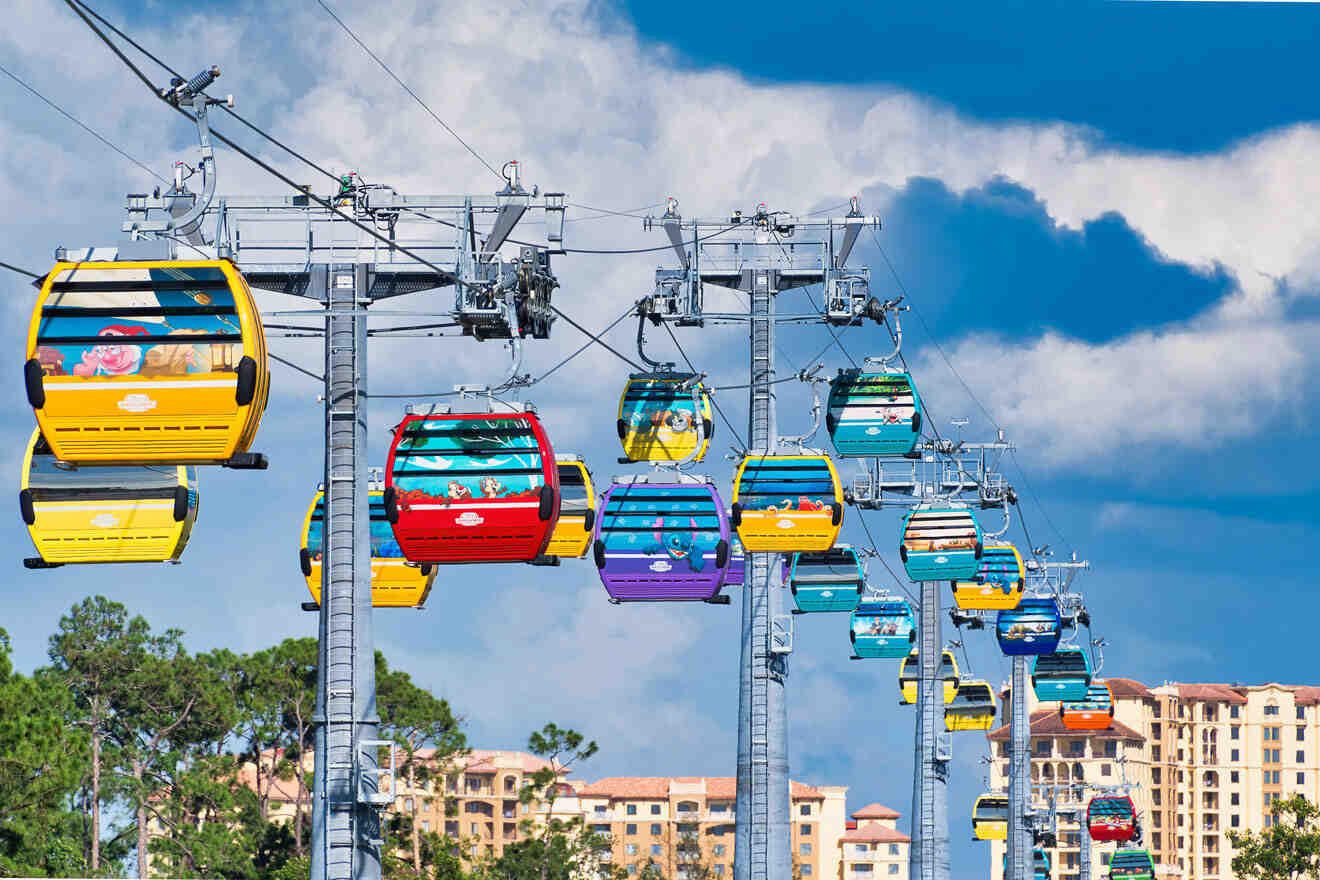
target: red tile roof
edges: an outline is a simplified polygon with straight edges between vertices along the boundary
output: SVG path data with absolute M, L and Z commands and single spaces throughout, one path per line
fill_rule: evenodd
M 1171 683 L 1176 690 L 1178 697 L 1185 700 L 1194 700 L 1245 704 L 1247 700 L 1241 693 L 1226 684 L 1204 683 L 1191 684 L 1177 683 Z
M 900 813 L 882 804 L 875 802 L 864 807 L 856 811 L 851 814 L 852 818 L 860 820 L 863 819 L 896 819 L 900 817 Z
M 1293 688 L 1296 705 L 1315 705 L 1320 703 L 1320 687 L 1314 686 L 1300 686 Z
M 870 824 L 847 832 L 839 838 L 840 842 L 882 842 L 887 843 L 910 842 L 911 838 L 907 835 L 886 826 L 878 824 Z
M 632 799 L 648 799 L 665 800 L 669 798 L 671 782 L 686 785 L 704 785 L 704 797 L 718 799 L 732 799 L 736 797 L 736 779 L 732 777 L 609 777 L 579 788 L 579 795 L 583 797 L 604 797 L 617 800 Z M 792 780 L 791 796 L 793 800 L 824 800 L 824 795 L 816 789 Z
M 1114 697 L 1139 697 L 1146 698 L 1153 697 L 1152 692 L 1143 684 L 1135 680 L 1127 678 L 1109 678 L 1104 680 L 1109 686 Z
M 1030 736 L 1047 736 L 1144 741 L 1144 736 L 1116 720 L 1108 730 L 1098 731 L 1076 731 L 1065 728 L 1057 710 L 1044 710 L 1031 713 L 1030 724 Z M 1008 741 L 1010 726 L 1005 725 L 990 732 L 987 736 L 991 741 Z

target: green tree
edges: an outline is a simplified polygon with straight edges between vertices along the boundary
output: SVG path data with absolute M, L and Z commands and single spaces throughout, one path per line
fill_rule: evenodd
M 1303 795 L 1298 794 L 1288 799 L 1275 801 L 1271 806 L 1273 825 L 1261 831 L 1241 833 L 1229 830 L 1231 844 L 1237 851 L 1232 860 L 1232 870 L 1236 877 L 1264 880 L 1299 880 L 1303 878 L 1320 878 L 1320 808 L 1308 801 Z
M 9 659 L 10 645 L 8 634 L 0 628 L 0 843 L 0 875 L 69 875 L 86 871 L 76 819 L 67 807 L 80 784 L 88 749 L 86 731 L 67 726 L 65 718 L 73 707 L 67 691 L 48 676 L 27 677 L 13 672 Z
M 153 799 L 152 810 L 163 832 L 151 838 L 148 845 L 154 864 L 160 864 L 165 875 L 173 877 L 220 877 L 251 878 L 263 868 L 279 867 L 287 862 L 287 847 L 279 839 L 280 827 L 264 822 L 260 816 L 255 793 L 240 781 L 240 764 L 234 756 L 196 753 L 187 760 L 187 767 L 174 775 L 170 784 Z
M 423 836 L 418 817 L 423 806 L 434 802 L 437 796 L 443 801 L 444 781 L 457 759 L 468 753 L 466 738 L 461 729 L 461 720 L 455 717 L 448 702 L 417 686 L 406 671 L 390 670 L 382 654 L 377 652 L 378 709 L 380 717 L 380 737 L 395 742 L 398 750 L 397 770 L 411 795 L 404 803 L 412 805 L 401 825 L 409 836 L 411 869 L 414 874 L 421 877 L 424 865 Z M 420 794 L 419 782 L 438 792 L 435 796 Z
M 529 736 L 528 748 L 548 764 L 526 777 L 519 798 L 522 803 L 545 809 L 545 818 L 542 824 L 526 818 L 521 824 L 526 838 L 505 847 L 502 856 L 479 868 L 479 876 L 486 880 L 567 880 L 587 876 L 610 878 L 627 876 L 623 868 L 606 865 L 600 857 L 601 850 L 609 846 L 606 838 L 591 831 L 579 815 L 565 820 L 554 815 L 554 804 L 560 794 L 564 775 L 572 766 L 595 755 L 598 750 L 597 744 L 576 731 L 549 723 Z
M 106 798 L 104 774 L 106 745 L 119 708 L 120 687 L 145 658 L 150 637 L 149 626 L 143 618 L 136 616 L 130 619 L 124 606 L 100 596 L 86 598 L 60 620 L 58 631 L 49 638 L 49 654 L 54 675 L 70 693 L 73 705 L 68 722 L 85 730 L 89 738 L 89 792 L 86 800 L 89 813 L 89 869 L 96 873 L 101 867 L 101 807 Z

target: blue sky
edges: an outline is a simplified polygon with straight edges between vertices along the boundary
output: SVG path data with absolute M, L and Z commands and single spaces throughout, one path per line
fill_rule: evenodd
M 910 296 L 904 353 L 936 418 L 969 417 L 968 437 L 1003 426 L 1019 449 L 1010 468 L 1034 542 L 1077 551 L 1095 567 L 1079 581 L 1107 648 L 1105 673 L 1142 679 L 1312 683 L 1305 616 L 1279 614 L 1311 591 L 1320 485 L 1311 469 L 1320 231 L 1313 163 L 1320 138 L 1310 72 L 1320 8 L 1298 4 L 958 4 L 835 11 L 758 4 L 528 3 L 516 10 L 414 1 L 377 20 L 369 3 L 335 7 L 492 164 L 519 157 L 528 179 L 582 204 L 627 210 L 677 197 L 685 214 L 720 214 L 759 203 L 806 213 L 854 196 L 884 219 L 878 238 Z M 612 608 L 586 561 L 555 570 L 502 567 L 442 574 L 425 612 L 378 612 L 377 643 L 394 661 L 456 704 L 479 747 L 520 747 L 528 730 L 552 719 L 600 739 L 603 749 L 581 775 L 733 773 L 738 606 Z M 258 441 L 274 462 L 266 473 L 204 472 L 200 521 L 181 567 L 23 571 L 17 561 L 32 552 L 18 516 L 0 520 L 0 542 L 14 566 L 0 589 L 0 624 L 10 631 L 20 669 L 43 663 L 46 637 L 73 601 L 100 591 L 187 635 L 193 648 L 250 650 L 315 629 L 295 562 L 298 528 L 319 476 L 317 385 L 276 364 L 272 406 Z M 322 163 L 414 192 L 489 192 L 497 183 L 311 4 L 228 3 L 184 20 L 204 41 L 181 44 L 148 9 L 103 9 L 187 70 L 217 62 L 241 109 Z M 848 662 L 845 618 L 800 618 L 790 682 L 791 764 L 795 779 L 850 786 L 851 809 L 877 799 L 909 813 L 911 713 L 898 707 L 894 664 Z M 0 76 L 0 198 L 25 208 L 4 221 L 0 259 L 44 271 L 53 246 L 115 242 L 123 193 L 151 187 L 151 180 Z M 55 0 L 18 0 L 0 44 L 0 62 L 163 174 L 175 158 L 193 159 L 192 132 L 167 116 Z M 596 348 L 533 392 L 558 448 L 584 453 L 599 481 L 620 470 L 612 425 L 625 367 Z M 502 352 L 467 340 L 378 347 L 369 366 L 373 388 L 422 392 L 498 374 Z M 647 290 L 660 256 L 559 258 L 557 303 L 588 326 L 601 328 Z M 955 876 L 984 876 L 985 853 L 965 840 L 984 744 L 969 734 L 958 739 L 951 813 Z M 688 354 L 722 384 L 746 371 L 743 330 L 678 331 Z M 573 223 L 573 246 L 636 247 L 661 243 L 628 218 Z M 16 381 L 0 386 L 7 466 L 14 475 L 32 421 Z M 279 193 L 279 184 L 221 150 L 220 192 Z M 21 347 L 32 291 L 6 275 L 0 333 Z M 536 373 L 579 345 L 582 337 L 561 323 L 550 341 L 528 346 L 528 366 Z M 780 337 L 788 369 L 801 366 L 830 340 L 818 327 Z M 874 241 L 864 237 L 852 259 L 869 264 L 878 296 L 899 292 Z M 372 403 L 372 455 L 381 464 L 399 402 Z M 968 640 L 974 670 L 997 682 L 1008 668 L 984 637 Z M 786 384 L 779 395 L 782 432 L 806 422 L 806 393 Z M 895 570 L 898 512 L 878 512 L 867 521 Z M 842 336 L 854 358 L 887 348 L 869 327 Z M 276 352 L 315 369 L 317 345 L 277 340 Z M 728 392 L 719 401 L 742 432 L 746 404 Z M 624 324 L 609 338 L 629 352 L 633 330 Z M 727 481 L 730 463 L 712 458 L 707 470 Z M 851 511 L 844 538 L 866 542 Z M 835 348 L 824 358 L 829 371 L 847 361 Z M 408 304 L 447 308 L 446 294 Z

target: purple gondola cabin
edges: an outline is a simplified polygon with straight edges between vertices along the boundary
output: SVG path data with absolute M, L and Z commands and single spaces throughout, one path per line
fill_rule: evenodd
M 596 524 L 593 554 L 603 582 L 612 602 L 653 601 L 713 601 L 725 583 L 730 562 L 730 529 L 724 505 L 710 479 L 692 475 L 677 475 L 677 480 L 662 483 L 646 476 L 617 476 L 604 494 Z

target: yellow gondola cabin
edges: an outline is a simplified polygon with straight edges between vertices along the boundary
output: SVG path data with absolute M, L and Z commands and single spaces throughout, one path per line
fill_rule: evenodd
M 228 260 L 58 263 L 44 280 L 30 323 L 24 376 L 28 398 L 43 434 L 58 459 L 81 464 L 161 463 L 259 466 L 248 453 L 270 393 L 266 343 L 255 301 L 243 276 Z
M 735 474 L 731 521 L 748 552 L 820 552 L 831 548 L 839 535 L 843 511 L 843 496 L 838 474 L 829 456 L 821 454 L 753 455 L 742 459 Z
M 920 676 L 919 655 L 914 650 L 906 656 L 901 663 L 899 679 L 900 691 L 900 705 L 916 704 L 918 696 L 918 685 Z M 938 675 L 942 683 L 943 704 L 947 705 L 953 702 L 957 694 L 960 678 L 960 671 L 954 654 L 948 650 L 942 651 Z
M 198 510 L 196 470 L 183 466 L 153 466 L 79 467 L 57 460 L 38 429 L 29 441 L 23 464 L 20 493 L 20 510 L 39 556 L 24 560 L 27 568 L 46 568 L 65 564 L 128 562 L 177 562 L 187 544 Z
M 954 600 L 958 609 L 973 610 L 1007 610 L 1016 608 L 1022 597 L 1025 584 L 1025 571 L 1021 555 L 1013 544 L 1005 542 L 985 542 L 975 578 L 968 580 L 957 580 L 952 582 Z
M 704 458 L 713 434 L 712 409 L 709 393 L 694 373 L 655 372 L 631 374 L 620 400 L 617 423 L 618 434 L 626 459 L 637 462 L 699 462 Z
M 372 607 L 421 607 L 426 600 L 436 576 L 436 567 L 431 564 L 408 563 L 394 537 L 384 506 L 382 490 L 372 490 L 368 492 L 370 520 Z M 317 492 L 304 520 L 300 553 L 300 567 L 314 602 L 319 603 L 321 598 L 324 522 L 324 489 Z
M 560 558 L 579 558 L 584 556 L 591 543 L 596 513 L 595 495 L 590 473 L 580 456 L 571 454 L 555 454 L 560 485 L 560 498 L 559 515 L 543 557 Z

